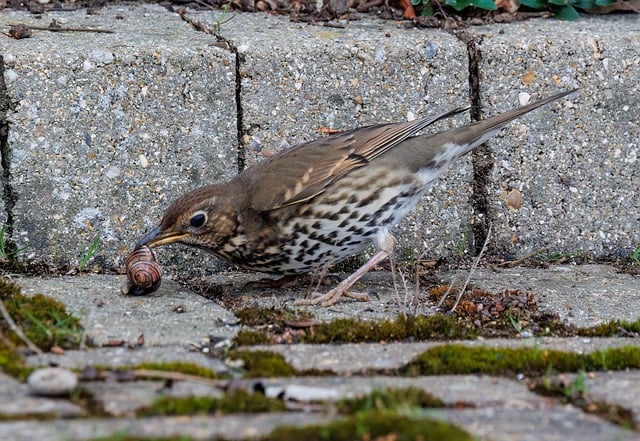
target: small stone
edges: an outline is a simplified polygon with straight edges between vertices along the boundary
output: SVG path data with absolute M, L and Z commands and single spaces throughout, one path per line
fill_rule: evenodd
M 425 46 L 425 57 L 429 60 L 434 59 L 436 56 L 438 52 L 438 46 L 435 44 L 431 42 L 427 42 Z
M 529 103 L 531 99 L 531 95 L 525 92 L 520 92 L 518 95 L 518 97 L 520 105 L 525 105 Z
M 505 201 L 508 208 L 513 211 L 517 211 L 522 207 L 523 203 L 522 195 L 520 191 L 516 189 L 512 189 L 508 194 Z
M 66 369 L 52 367 L 39 369 L 33 372 L 27 379 L 27 383 L 31 391 L 34 395 L 45 396 L 56 396 L 67 395 L 77 387 L 78 383 L 78 379 L 74 373 Z
M 139 157 L 140 164 L 142 168 L 146 168 L 149 166 L 149 162 L 145 155 L 144 154 L 140 154 Z

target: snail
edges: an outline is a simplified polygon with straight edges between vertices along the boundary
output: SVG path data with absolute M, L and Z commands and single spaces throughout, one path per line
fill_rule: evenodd
M 159 288 L 161 283 L 162 271 L 151 249 L 146 246 L 142 246 L 133 250 L 127 258 L 125 264 L 126 275 L 128 280 L 122 288 L 123 293 L 129 295 L 136 296 L 148 294 L 155 291 Z

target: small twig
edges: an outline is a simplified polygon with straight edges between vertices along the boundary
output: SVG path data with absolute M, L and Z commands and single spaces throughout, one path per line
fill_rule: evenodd
M 542 247 L 544 248 L 539 249 L 517 259 L 510 261 L 500 263 L 498 266 L 503 267 L 509 267 L 509 268 L 517 265 L 523 262 L 544 252 L 549 248 L 546 247 Z
M 8 312 L 6 308 L 2 299 L 0 299 L 0 311 L 5 321 L 6 321 L 10 328 L 30 350 L 38 354 L 43 354 L 44 352 L 29 339 L 16 324 Z
M 106 33 L 114 33 L 114 31 L 105 29 L 93 28 L 66 27 L 48 26 L 41 26 L 18 24 L 9 24 L 10 27 L 17 26 L 24 26 L 32 30 L 41 30 L 55 32 L 83 32 Z
M 178 381 L 188 381 L 207 385 L 223 389 L 224 386 L 221 387 L 220 380 L 216 380 L 189 374 L 179 372 L 144 369 L 136 369 L 126 372 L 132 376 L 128 377 L 132 380 L 143 379 L 158 379 Z M 112 371 L 99 372 L 98 378 L 105 380 L 109 379 L 112 373 Z
M 437 302 L 436 308 L 440 308 L 444 303 L 446 299 L 447 299 L 453 288 L 455 279 L 457 279 L 456 278 L 455 274 L 449 285 L 447 290 L 442 297 L 438 303 Z
M 492 224 L 489 225 L 486 238 L 482 248 L 480 252 L 476 258 L 470 270 L 467 278 L 464 284 L 457 297 L 456 301 L 450 310 L 449 315 L 453 313 L 457 307 L 471 279 L 473 273 L 479 264 L 480 260 L 485 252 L 487 248 L 490 238 L 492 230 Z

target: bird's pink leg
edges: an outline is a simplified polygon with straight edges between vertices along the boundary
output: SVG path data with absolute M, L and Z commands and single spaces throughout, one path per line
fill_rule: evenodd
M 347 290 L 363 276 L 369 271 L 389 256 L 388 251 L 380 250 L 355 272 L 341 282 L 334 288 L 325 294 L 313 298 L 297 300 L 293 305 L 315 305 L 319 304 L 324 307 L 333 305 L 338 302 L 341 297 L 347 297 L 355 299 L 359 301 L 367 301 L 370 297 L 365 293 L 351 293 Z

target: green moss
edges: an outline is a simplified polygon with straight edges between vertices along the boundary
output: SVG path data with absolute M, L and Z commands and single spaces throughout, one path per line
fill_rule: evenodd
M 164 397 L 156 399 L 148 406 L 137 411 L 137 416 L 170 415 L 190 415 L 220 413 L 221 414 L 240 413 L 276 412 L 285 410 L 284 403 L 280 400 L 268 398 L 264 395 L 259 393 L 250 394 L 242 390 L 237 390 L 219 397 L 210 397 L 206 396 L 190 397 Z
M 59 419 L 59 415 L 53 412 L 49 413 L 40 413 L 18 414 L 6 414 L 0 413 L 0 422 L 24 421 L 27 420 L 44 421 L 48 421 L 52 420 Z
M 282 320 L 284 312 L 281 308 L 274 308 L 276 307 L 266 308 L 253 306 L 251 307 L 244 308 L 239 311 L 235 312 L 235 314 L 242 324 L 248 326 L 257 326 L 271 324 Z
M 216 379 L 220 378 L 217 372 L 194 363 L 180 362 L 154 363 L 149 362 L 141 363 L 137 365 L 123 368 L 125 370 L 141 369 L 152 370 L 175 372 L 211 379 Z
M 234 347 L 241 346 L 245 346 L 260 345 L 269 344 L 272 342 L 271 337 L 265 331 L 260 331 L 240 330 L 231 342 Z
M 444 345 L 429 349 L 417 357 L 403 368 L 402 372 L 409 375 L 473 374 L 480 373 L 498 375 L 521 373 L 528 375 L 541 375 L 548 371 L 567 372 L 603 370 L 617 370 L 640 367 L 640 347 L 632 347 L 612 348 L 585 354 L 571 352 L 534 348 L 500 348 L 470 347 L 459 345 Z
M 463 339 L 476 337 L 477 332 L 473 329 L 464 327 L 455 318 L 441 315 L 423 316 L 406 316 L 402 315 L 393 320 L 383 320 L 374 322 L 355 319 L 336 319 L 329 323 L 324 323 L 314 327 L 303 339 L 308 343 L 346 343 L 392 341 L 445 339 Z
M 297 441 L 301 440 L 310 441 L 349 441 L 381 439 L 399 441 L 413 441 L 417 440 L 426 441 L 436 440 L 459 441 L 469 441 L 473 439 L 469 434 L 457 427 L 441 421 L 430 419 L 415 419 L 388 412 L 369 412 L 359 414 L 322 425 L 315 425 L 303 427 L 295 427 L 287 426 L 276 428 L 268 435 L 262 438 L 263 441 Z
M 79 320 L 66 312 L 65 305 L 55 299 L 39 294 L 32 296 L 21 295 L 19 287 L 4 279 L 0 279 L 0 296 L 3 300 L 8 313 L 31 341 L 45 351 L 49 350 L 54 344 L 69 349 L 78 347 L 82 333 L 82 328 Z M 4 321 L 0 321 L 1 331 L 10 336 L 13 341 L 19 344 L 19 340 L 8 328 Z
M 373 411 L 394 410 L 402 408 L 441 408 L 445 406 L 444 402 L 422 389 L 413 387 L 407 388 L 393 388 L 382 390 L 374 390 L 369 394 L 362 397 L 345 399 L 336 402 L 336 407 L 341 414 L 353 414 L 363 411 Z
M 581 336 L 598 337 L 626 336 L 630 335 L 636 335 L 640 334 L 640 319 L 632 322 L 616 320 L 604 322 L 589 328 L 579 328 L 576 330 L 576 334 Z
M 271 351 L 260 351 L 234 350 L 229 353 L 230 359 L 241 359 L 244 363 L 243 367 L 245 371 L 244 376 L 248 378 L 267 377 L 289 377 L 295 375 L 295 370 L 287 363 L 282 355 Z
M 34 369 L 26 366 L 23 357 L 18 353 L 7 347 L 4 343 L 0 341 L 0 370 L 6 374 L 11 376 L 21 381 L 25 381 L 26 379 Z

